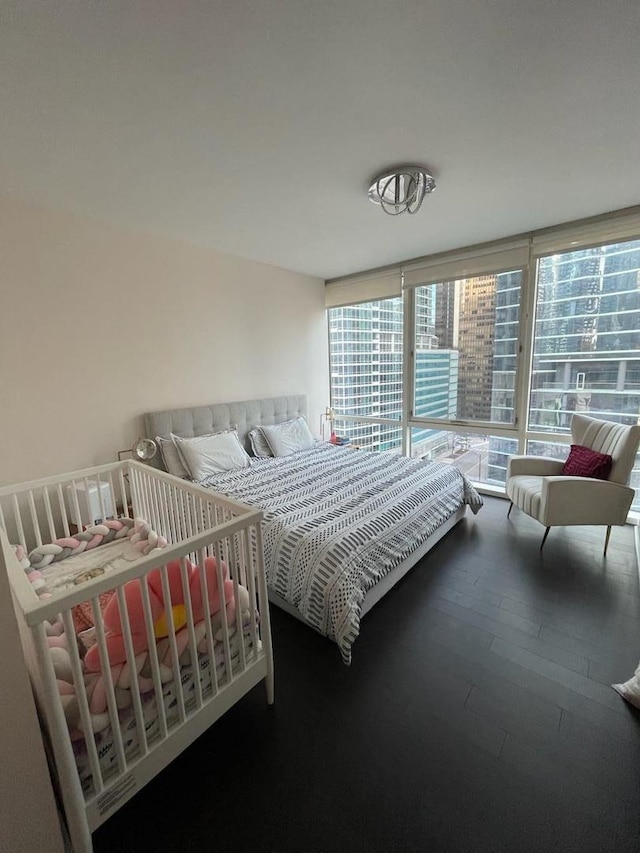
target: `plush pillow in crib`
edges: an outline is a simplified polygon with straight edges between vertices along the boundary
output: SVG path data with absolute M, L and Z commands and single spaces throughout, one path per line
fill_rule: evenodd
M 272 457 L 273 455 L 271 449 L 260 427 L 251 430 L 248 434 L 248 436 L 253 453 L 257 458 Z
M 163 463 L 168 473 L 183 478 L 189 477 L 189 473 L 186 469 L 181 458 L 177 448 L 172 439 L 172 437 L 166 438 L 160 436 L 156 436 L 155 441 L 159 448 Z
M 241 445 L 236 430 L 228 430 L 223 432 L 188 438 L 183 438 L 173 435 L 172 439 L 192 479 L 199 481 L 215 474 L 230 470 L 245 468 L 250 464 L 250 457 Z
M 300 450 L 308 449 L 314 444 L 315 440 L 304 418 L 300 417 L 275 425 L 260 427 L 274 456 L 285 456 Z

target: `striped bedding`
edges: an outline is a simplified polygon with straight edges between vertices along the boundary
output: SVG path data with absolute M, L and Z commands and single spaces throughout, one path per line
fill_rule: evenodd
M 263 530 L 267 584 L 295 607 L 307 623 L 338 644 L 345 664 L 351 662 L 351 647 L 359 632 L 361 608 L 366 592 L 417 548 L 465 503 L 476 513 L 483 503 L 479 495 L 458 469 L 445 463 L 430 463 L 386 453 L 375 453 L 336 447 L 319 442 L 310 449 L 279 458 L 253 459 L 250 467 L 211 476 L 201 483 L 247 504 L 261 508 L 265 514 Z

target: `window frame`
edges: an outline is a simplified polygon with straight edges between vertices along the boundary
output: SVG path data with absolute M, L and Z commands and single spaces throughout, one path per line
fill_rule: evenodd
M 451 283 L 462 279 L 463 277 L 441 281 L 428 281 L 403 288 L 405 299 L 405 325 L 404 338 L 408 343 L 405 348 L 407 357 L 404 373 L 405 391 L 402 398 L 406 402 L 405 415 L 408 429 L 417 428 L 460 428 L 473 433 L 502 435 L 513 438 L 522 420 L 519 413 L 527 410 L 522 408 L 523 399 L 519 391 L 523 374 L 522 365 L 524 352 L 522 314 L 523 306 L 528 303 L 526 295 L 531 286 L 530 264 L 521 264 L 502 271 L 489 267 L 488 271 L 475 271 L 466 278 L 472 278 L 509 272 L 521 272 L 520 298 L 514 391 L 514 420 L 509 424 L 487 420 L 471 420 L 463 418 L 432 418 L 416 416 L 413 411 L 415 400 L 415 388 L 416 352 L 415 339 L 416 296 L 419 287 L 425 286 Z
M 411 448 L 411 430 L 428 428 L 473 434 L 486 434 L 518 440 L 518 453 L 526 453 L 528 442 L 545 442 L 570 445 L 570 433 L 530 428 L 529 422 L 539 270 L 541 260 L 548 256 L 619 243 L 640 240 L 640 206 L 567 225 L 544 229 L 495 243 L 418 259 L 399 266 L 403 274 L 403 322 L 402 421 L 350 416 L 339 414 L 339 418 L 349 421 L 377 422 L 402 427 L 402 453 L 409 456 Z M 408 292 L 421 286 L 517 269 L 522 269 L 520 308 L 514 402 L 514 422 L 509 424 L 461 419 L 417 417 L 412 414 L 415 389 L 415 293 Z M 526 239 L 528 261 L 499 271 L 489 262 L 483 267 L 483 258 L 489 258 L 492 252 L 509 251 Z M 480 483 L 479 488 L 486 493 L 504 495 L 504 488 Z M 444 278 L 437 271 L 455 269 L 457 263 L 461 274 Z M 423 266 L 433 271 L 417 284 L 416 274 Z M 631 511 L 630 520 L 640 525 L 640 513 Z M 406 287 L 404 280 L 404 272 L 409 272 L 413 282 Z
M 561 432 L 542 430 L 537 430 L 529 426 L 530 414 L 531 387 L 533 376 L 533 363 L 535 355 L 534 339 L 539 279 L 539 267 L 542 259 L 556 255 L 569 254 L 578 251 L 629 242 L 640 242 L 640 223 L 638 223 L 635 230 L 624 231 L 620 234 L 613 233 L 608 228 L 604 239 L 587 239 L 583 241 L 574 240 L 563 246 L 556 240 L 552 249 L 539 247 L 536 252 L 535 242 L 532 246 L 532 256 L 535 261 L 536 273 L 533 282 L 533 288 L 530 325 L 530 334 L 528 373 L 528 385 L 524 411 L 527 416 L 523 425 L 524 439 L 521 443 L 521 453 L 525 453 L 529 441 L 545 441 L 541 436 L 549 436 L 550 443 L 570 444 L 570 432 L 566 430 Z

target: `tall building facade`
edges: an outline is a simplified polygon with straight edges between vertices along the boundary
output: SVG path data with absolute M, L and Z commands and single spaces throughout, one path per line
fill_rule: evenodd
M 621 423 L 636 424 L 640 413 L 640 240 L 623 244 L 596 247 L 544 258 L 540 261 L 529 423 L 531 428 L 541 431 L 567 431 L 573 412 L 590 412 Z
M 460 352 L 460 368 L 458 392 L 458 417 L 467 420 L 489 420 L 491 412 L 491 395 L 493 372 L 493 349 L 496 313 L 496 276 L 479 276 L 457 282 L 460 292 L 458 322 L 459 326 L 457 346 Z
M 332 405 L 340 414 L 401 420 L 403 400 L 403 305 L 400 297 L 329 310 L 331 390 Z M 415 404 L 414 411 L 417 416 L 454 417 L 457 397 L 458 352 L 438 350 L 435 332 L 435 292 L 430 288 L 421 288 L 416 300 Z M 347 433 L 353 442 L 378 450 L 390 449 L 401 445 L 401 429 L 382 424 L 350 422 L 336 424 L 339 430 Z M 413 443 L 416 454 L 435 453 L 435 430 L 420 430 L 414 432 Z
M 403 312 L 402 297 L 397 297 L 329 310 L 330 373 L 332 406 L 340 413 L 353 416 L 396 419 L 400 420 L 402 415 L 403 327 Z M 347 432 L 353 442 L 377 450 L 388 449 L 396 443 L 395 433 L 383 425 L 372 423 L 359 423 L 351 421 L 346 428 L 337 422 L 336 427 L 340 433 Z
M 435 293 L 435 332 L 440 346 L 446 349 L 456 348 L 459 336 L 459 291 L 454 280 L 431 286 Z
M 424 417 L 450 419 L 456 417 L 458 395 L 459 355 L 458 350 L 448 349 L 431 349 L 415 350 L 414 400 L 414 414 L 418 417 Z M 449 447 L 449 436 L 441 430 L 413 428 L 412 433 L 411 451 L 413 456 L 427 457 L 433 459 Z
M 489 420 L 496 423 L 513 424 L 515 414 L 515 403 L 516 373 L 519 345 L 520 311 L 522 273 L 518 270 L 498 274 L 492 277 L 495 282 L 495 305 L 494 326 L 492 336 L 492 372 L 488 394 L 491 402 Z

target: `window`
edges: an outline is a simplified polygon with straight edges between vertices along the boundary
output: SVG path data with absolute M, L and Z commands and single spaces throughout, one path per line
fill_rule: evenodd
M 434 418 L 446 420 L 515 424 L 515 385 L 519 340 L 519 313 L 522 271 L 515 270 L 414 287 L 414 347 L 413 418 Z
M 637 424 L 640 418 L 640 239 L 621 243 L 607 244 L 540 257 L 538 267 L 536 309 L 528 425 L 530 432 L 569 434 L 572 413 L 580 412 L 625 424 Z M 566 443 L 535 441 L 528 441 L 528 451 L 565 459 L 567 450 Z M 632 509 L 640 512 L 640 458 L 631 475 L 630 485 L 637 490 Z
M 402 447 L 402 430 L 398 423 L 402 419 L 403 399 L 403 302 L 401 296 L 356 305 L 331 308 L 328 313 L 329 324 L 331 404 L 338 416 L 352 416 L 354 420 L 336 422 L 336 430 L 348 436 L 355 443 L 372 450 L 386 450 Z M 396 421 L 386 425 L 384 421 Z
M 595 416 L 630 424 L 637 423 L 640 412 L 640 251 L 640 240 L 594 247 L 542 257 L 539 261 L 529 415 L 529 430 L 541 432 L 568 432 L 573 412 L 584 412 Z
M 332 405 L 341 419 L 340 429 L 361 446 L 379 450 L 397 450 L 418 457 L 460 465 L 474 482 L 500 487 L 505 483 L 507 457 L 516 452 L 567 458 L 572 413 L 580 412 L 626 424 L 640 423 L 640 241 L 638 216 L 600 225 L 535 234 L 528 239 L 426 261 L 403 269 L 404 296 L 329 309 Z M 640 513 L 640 453 L 629 483 L 637 491 L 632 509 Z M 598 242 L 598 228 L 610 238 Z M 387 283 L 374 279 L 380 293 Z

